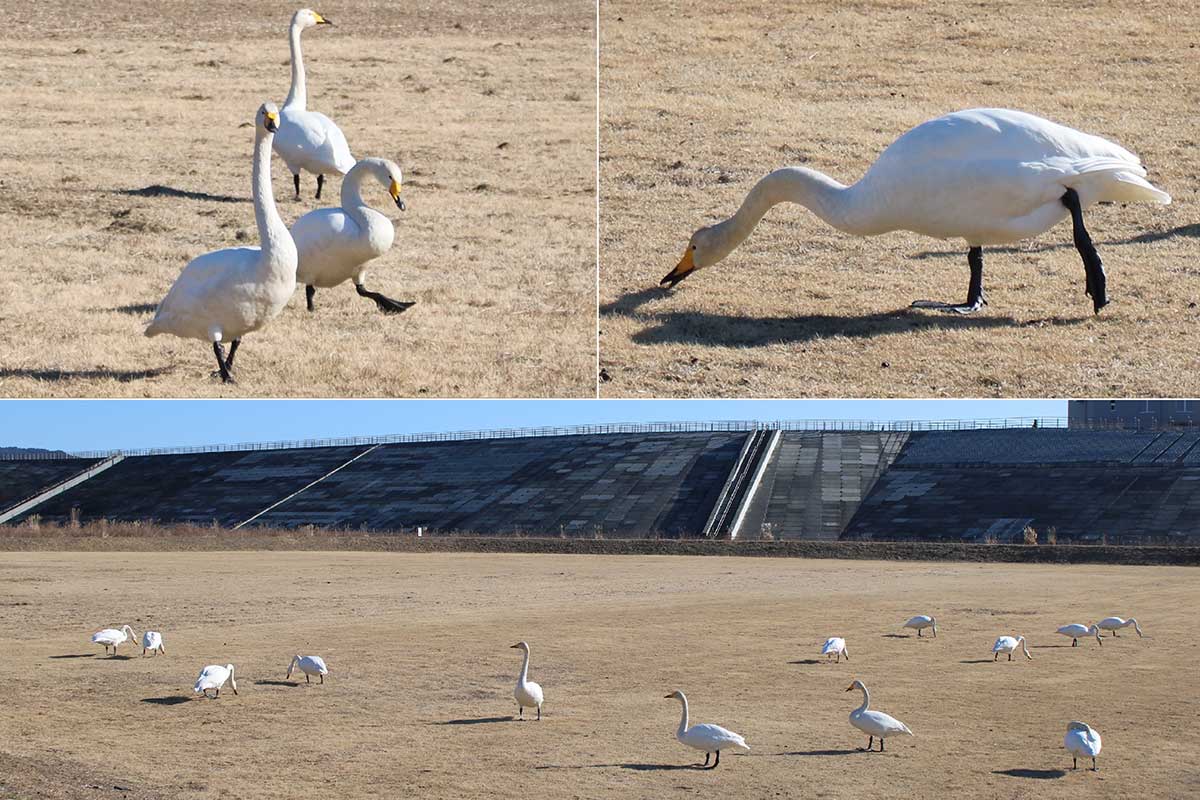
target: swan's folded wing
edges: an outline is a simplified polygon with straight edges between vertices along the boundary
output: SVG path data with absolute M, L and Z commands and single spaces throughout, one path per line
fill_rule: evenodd
M 344 173 L 354 166 L 354 161 L 343 133 L 331 119 L 319 112 L 304 111 L 300 112 L 285 113 L 284 122 L 276 136 L 275 149 L 286 160 L 295 159 L 302 153 L 302 160 L 314 160 Z

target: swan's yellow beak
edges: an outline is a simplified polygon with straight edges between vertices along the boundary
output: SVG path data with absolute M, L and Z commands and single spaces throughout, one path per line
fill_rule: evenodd
M 397 207 L 402 211 L 406 211 L 406 205 L 404 201 L 400 196 L 401 188 L 399 182 L 393 179 L 390 184 L 389 189 L 390 194 Z
M 278 114 L 271 112 L 265 113 L 265 126 L 267 131 L 274 133 L 278 131 Z
M 332 21 L 317 12 L 313 12 L 313 15 L 316 20 L 317 24 L 324 24 L 333 25 Z
M 664 285 L 671 288 L 690 274 L 695 268 L 693 260 L 693 248 L 689 246 L 683 257 L 674 269 L 669 273 L 660 281 L 660 285 Z

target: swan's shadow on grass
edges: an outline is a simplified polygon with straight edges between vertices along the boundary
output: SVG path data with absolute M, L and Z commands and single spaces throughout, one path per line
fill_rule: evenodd
M 251 203 L 251 198 L 238 197 L 226 195 L 216 195 L 203 192 L 184 190 L 157 184 L 137 189 L 120 189 L 112 190 L 114 194 L 129 196 L 156 198 L 163 197 L 229 203 Z
M 903 634 L 898 634 L 891 633 L 887 634 L 883 634 L 881 638 L 902 639 L 915 638 L 911 635 Z
M 867 752 L 860 749 L 852 749 L 830 750 L 825 750 L 797 751 L 781 753 L 780 755 L 787 756 L 804 756 L 808 757 L 815 756 L 826 756 L 849 755 Z
M 437 725 L 465 725 L 488 724 L 511 722 L 519 721 L 515 717 L 509 716 L 498 716 L 494 717 L 466 718 L 460 719 L 456 719 L 433 723 Z
M 172 695 L 170 696 L 145 698 L 140 702 L 151 704 L 169 706 L 189 702 L 192 700 L 191 696 L 183 695 Z
M 601 769 L 616 768 L 640 771 L 664 771 L 693 770 L 704 771 L 708 769 L 699 764 L 658 764 L 636 763 L 610 763 L 608 764 L 566 765 L 545 765 L 535 766 L 534 769 L 541 770 L 566 769 L 576 770 L 581 769 Z
M 1120 245 L 1150 243 L 1180 237 L 1200 237 L 1200 224 L 1187 224 L 1164 231 L 1147 232 L 1123 239 L 1112 239 L 1104 241 L 1094 241 L 1095 245 L 1100 248 Z M 1004 254 L 1048 252 L 1063 249 L 1075 249 L 1074 244 L 1068 240 L 1063 242 L 1041 244 L 1026 248 L 1010 246 L 985 248 L 985 254 L 992 253 Z M 950 257 L 963 258 L 965 253 L 959 249 L 950 251 L 923 251 L 910 255 L 909 258 L 919 260 Z
M 256 680 L 254 685 L 291 687 L 299 687 L 301 684 L 297 681 L 281 680 L 264 680 Z
M 798 665 L 812 665 L 825 663 L 818 659 L 804 659 L 800 660 L 788 661 L 789 664 Z
M 965 664 L 973 664 L 992 663 L 995 659 L 974 659 L 972 660 L 962 660 L 958 663 Z
M 64 659 L 87 658 L 93 658 L 97 656 L 97 653 L 87 653 L 83 654 L 74 654 L 52 655 L 47 658 L 52 659 Z
M 1041 770 L 1021 768 L 1004 770 L 994 770 L 992 774 L 1004 775 L 1012 777 L 1039 779 L 1056 779 L 1065 777 L 1067 771 L 1060 769 L 1055 769 Z
M 132 315 L 141 315 L 156 312 L 159 303 L 143 303 L 141 304 L 131 304 L 103 310 Z
M 9 368 L 0 369 L 0 378 L 30 378 L 37 380 L 56 382 L 63 381 L 97 379 L 112 379 L 124 383 L 158 377 L 170 373 L 175 367 L 161 367 L 139 370 L 111 370 L 101 369 L 79 370 L 35 369 Z

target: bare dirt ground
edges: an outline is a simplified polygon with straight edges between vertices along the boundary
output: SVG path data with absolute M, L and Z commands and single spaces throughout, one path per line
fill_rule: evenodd
M 1200 390 L 1195 341 L 1200 328 L 1200 230 L 1196 210 L 1200 156 L 1191 110 L 1200 104 L 1195 78 L 1200 50 L 1200 18 L 1188 2 L 1049 4 L 1027 0 L 1005 3 L 861 1 L 804 3 L 644 2 L 613 0 L 601 5 L 601 350 L 607 396 L 1181 396 Z M 693 230 L 731 215 L 756 180 L 781 165 L 804 165 L 853 183 L 895 137 L 923 121 L 954 110 L 985 106 L 1015 107 L 1115 140 L 1137 153 L 1174 205 L 1096 206 L 1084 216 L 1109 272 L 1110 306 L 1094 318 L 1068 223 L 1017 247 L 984 249 L 984 278 L 991 306 L 967 319 L 907 308 L 913 299 L 964 300 L 968 281 L 965 244 L 898 233 L 865 239 L 839 233 L 802 208 L 790 204 L 773 208 L 750 239 L 729 258 L 667 291 L 657 283 L 678 261 Z
M 681 797 L 716 792 L 728 797 L 1186 797 L 1200 791 L 1191 732 L 1200 704 L 1190 686 L 1198 648 L 1189 633 L 1198 593 L 1194 568 L 1077 567 L 712 558 L 275 552 L 271 553 L 6 553 L 0 563 L 6 681 L 0 687 L 0 784 L 9 794 L 54 797 L 197 797 L 400 796 Z M 679 706 L 662 697 L 676 687 L 688 692 L 695 720 L 719 723 L 744 734 L 753 748 L 748 756 L 726 754 L 717 770 L 695 770 L 699 757 L 673 740 Z M 855 677 L 871 687 L 873 705 L 904 720 L 916 734 L 869 755 L 846 717 L 860 699 L 843 691 Z M 106 658 L 88 640 L 94 629 L 124 623 L 164 631 L 167 656 Z M 521 638 L 533 645 L 531 677 L 544 685 L 547 699 L 542 722 L 514 723 L 511 690 L 520 659 L 509 646 Z M 1137 615 L 1147 632 L 1072 648 L 1054 627 L 1114 613 Z M 1060 741 L 1070 719 L 1085 719 L 1104 735 L 1100 772 L 1074 771 Z M 190 689 L 200 666 L 234 662 L 241 694 L 224 691 L 219 701 L 192 699 Z M 288 659 L 296 652 L 323 654 L 333 672 L 324 687 L 283 682 Z M 1035 660 L 992 663 L 989 649 L 996 635 L 1015 631 L 1028 635 Z M 904 636 L 898 625 L 917 611 L 939 617 L 938 639 Z M 828 665 L 816 655 L 825 636 L 845 636 L 852 660 Z
M 302 289 L 276 321 L 243 342 L 237 387 L 225 387 L 209 375 L 216 362 L 203 342 L 141 335 L 156 306 L 187 261 L 205 251 L 257 241 L 250 191 L 253 113 L 265 99 L 282 103 L 290 83 L 287 25 L 295 7 L 266 2 L 154 3 L 106 4 L 51 1 L 12 8 L 0 36 L 0 71 L 22 77 L 0 86 L 7 124 L 0 132 L 0 345 L 0 396 L 593 396 L 595 392 L 595 5 L 585 2 L 399 4 L 340 1 L 315 6 L 337 24 L 306 31 L 303 40 L 310 108 L 327 113 L 344 129 L 355 156 L 389 156 L 405 169 L 408 212 L 396 211 L 382 186 L 373 197 L 397 225 L 396 244 L 372 268 L 367 287 L 418 305 L 401 315 L 387 318 L 348 285 L 317 292 L 317 313 L 306 313 Z M 319 206 L 337 205 L 340 179 L 327 184 L 321 201 L 314 200 L 315 178 L 304 175 L 303 200 L 296 203 L 289 173 L 277 157 L 272 166 L 276 198 L 286 223 Z

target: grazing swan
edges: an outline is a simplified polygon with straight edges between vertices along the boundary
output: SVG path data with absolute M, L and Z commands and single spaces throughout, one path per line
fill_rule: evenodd
M 299 668 L 305 675 L 306 679 L 306 683 L 310 683 L 310 675 L 320 675 L 320 684 L 324 684 L 324 676 L 328 673 L 328 669 L 323 659 L 319 656 L 307 656 L 295 655 L 292 660 L 288 668 L 285 680 L 289 679 L 295 668 Z
M 1116 638 L 1118 629 L 1132 625 L 1135 629 L 1139 637 L 1143 637 L 1143 633 L 1136 619 L 1132 618 L 1124 619 L 1115 616 L 1107 618 L 1101 620 L 1094 624 L 1101 629 L 1111 631 L 1112 636 Z
M 1101 738 L 1099 733 L 1084 722 L 1072 721 L 1068 724 L 1067 732 L 1064 738 L 1064 747 L 1073 754 L 1073 769 L 1077 769 L 1077 760 L 1079 756 L 1090 757 L 1093 763 L 1093 771 L 1098 770 L 1096 759 L 1101 750 Z
M 994 656 L 994 661 L 998 660 L 998 655 L 1002 652 L 1008 653 L 1008 660 L 1012 662 L 1012 655 L 1019 646 L 1028 659 L 1032 660 L 1032 656 L 1026 646 L 1025 637 L 1021 636 L 1014 637 L 1010 636 L 1001 636 L 996 641 L 992 649 Z
M 522 641 L 510 647 L 514 649 L 521 649 L 524 654 L 522 666 L 514 691 L 514 697 L 519 706 L 519 719 L 523 719 L 523 708 L 527 706 L 537 708 L 537 719 L 540 720 L 541 708 L 544 700 L 543 691 L 539 684 L 527 679 L 530 656 L 530 648 L 526 642 Z
M 870 696 L 867 688 L 860 680 L 856 680 L 844 691 L 849 692 L 857 688 L 863 692 L 863 701 L 861 705 L 849 714 L 849 720 L 851 725 L 869 735 L 868 745 L 864 750 L 871 751 L 874 738 L 879 738 L 880 742 L 879 752 L 884 752 L 884 741 L 887 736 L 903 734 L 914 736 L 912 732 L 904 723 L 885 713 L 869 709 Z
M 676 690 L 664 697 L 668 699 L 678 699 L 682 706 L 682 716 L 675 735 L 678 741 L 685 745 L 706 752 L 705 762 L 701 766 L 715 769 L 718 765 L 721 749 L 736 748 L 749 751 L 750 747 L 742 736 L 720 726 L 711 724 L 699 724 L 689 727 L 689 710 L 687 698 L 682 691 Z M 714 752 L 716 756 L 715 762 L 709 767 L 709 760 Z
M 971 276 L 965 304 L 917 302 L 913 306 L 966 314 L 987 305 L 982 282 L 982 246 L 1022 240 L 1045 232 L 1070 215 L 1075 245 L 1084 261 L 1087 291 L 1097 312 L 1108 303 L 1103 265 L 1084 226 L 1082 210 L 1100 201 L 1170 203 L 1170 197 L 1144 180 L 1146 172 L 1135 155 L 1111 142 L 1023 112 L 1003 109 L 974 109 L 949 114 L 918 125 L 891 144 L 857 183 L 848 187 L 821 173 L 804 167 L 785 167 L 767 175 L 753 187 L 734 217 L 695 232 L 681 261 L 661 282 L 672 287 L 693 271 L 720 262 L 743 242 L 772 205 L 790 201 L 807 207 L 828 224 L 847 233 L 868 237 L 902 229 L 933 237 L 966 239 Z
M 207 691 L 211 689 L 216 691 L 212 699 L 218 698 L 222 686 L 228 681 L 235 695 L 238 695 L 234 673 L 235 669 L 233 664 L 222 665 L 209 665 L 203 668 L 194 687 L 194 693 L 208 697 Z
M 935 639 L 937 635 L 936 622 L 933 616 L 919 615 L 911 618 L 902 626 L 905 628 L 916 629 L 920 638 L 925 628 L 932 628 L 932 633 Z
M 837 659 L 835 663 L 840 663 L 840 660 L 843 655 L 848 659 L 849 658 L 845 640 L 839 637 L 832 637 L 827 639 L 822 648 L 821 653 L 827 656 L 836 655 Z
M 189 262 L 157 309 L 156 315 L 145 331 L 146 337 L 164 333 L 211 342 L 222 381 L 232 382 L 231 370 L 241 337 L 264 326 L 280 312 L 294 292 L 296 281 L 296 249 L 289 231 L 277 213 L 270 182 L 270 141 L 278 127 L 279 114 L 273 103 L 266 103 L 257 111 L 252 182 L 255 215 L 261 247 L 228 248 L 204 254 Z M 231 346 L 227 358 L 221 345 L 230 340 Z
M 165 655 L 165 649 L 161 633 L 156 631 L 145 631 L 142 638 L 143 656 L 149 651 L 153 653 L 160 653 Z
M 297 282 L 305 285 L 307 309 L 314 311 L 313 299 L 317 287 L 330 288 L 352 279 L 358 294 L 372 300 L 384 313 L 400 313 L 412 306 L 412 302 L 400 302 L 365 289 L 366 263 L 390 250 L 394 237 L 394 226 L 389 218 L 369 206 L 362 196 L 363 182 L 371 176 L 387 188 L 395 205 L 402 211 L 407 207 L 400 196 L 402 176 L 399 166 L 387 159 L 367 158 L 358 162 L 347 174 L 341 185 L 341 207 L 314 210 L 299 218 L 292 226 L 291 233 L 298 252 Z
M 302 30 L 318 25 L 332 25 L 332 21 L 309 9 L 302 9 L 295 13 L 290 24 L 291 88 L 283 106 L 279 133 L 274 142 L 274 150 L 284 161 L 293 176 L 297 200 L 300 200 L 300 174 L 301 170 L 318 175 L 316 198 L 320 200 L 325 174 L 345 175 L 355 164 L 344 135 L 335 123 L 323 114 L 307 110 L 306 82 L 300 40 Z
M 1072 647 L 1078 646 L 1078 638 L 1090 635 L 1094 635 L 1099 644 L 1103 645 L 1100 635 L 1100 630 L 1097 625 L 1087 626 L 1078 623 L 1074 623 L 1057 628 L 1057 633 L 1072 638 Z
M 128 641 L 135 640 L 136 636 L 129 625 L 124 625 L 119 629 L 104 629 L 95 633 L 91 638 L 92 643 L 99 643 L 105 646 L 105 652 L 108 653 L 108 648 L 112 647 L 112 654 L 116 655 L 118 646 Z

